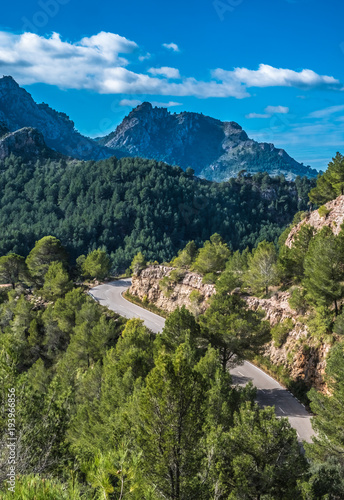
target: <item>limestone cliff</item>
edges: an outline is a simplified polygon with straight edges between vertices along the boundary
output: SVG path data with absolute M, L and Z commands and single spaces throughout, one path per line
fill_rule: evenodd
M 288 301 L 290 295 L 289 292 L 276 292 L 271 298 L 265 299 L 249 296 L 241 296 L 252 310 L 262 309 L 266 314 L 266 318 L 273 326 L 290 318 L 293 323 L 292 329 L 288 334 L 286 341 L 280 348 L 276 346 L 273 340 L 266 345 L 265 354 L 276 365 L 282 365 L 288 369 L 291 379 L 304 381 L 308 386 L 313 386 L 322 390 L 326 390 L 323 381 L 323 376 L 326 364 L 325 358 L 331 346 L 324 344 L 314 346 L 308 332 L 307 326 L 303 323 L 300 315 L 290 308 Z M 195 312 L 195 304 L 190 298 L 191 293 L 196 290 L 201 295 L 202 299 L 198 304 L 197 313 L 203 313 L 209 305 L 208 299 L 215 293 L 215 285 L 202 284 L 202 277 L 196 273 L 186 272 L 177 283 L 172 282 L 170 289 L 162 289 L 160 282 L 173 271 L 172 267 L 155 265 L 147 268 L 138 276 L 133 277 L 130 293 L 138 297 L 142 300 L 147 300 L 165 311 L 170 312 L 176 308 L 184 305 L 193 312 Z
M 291 379 L 304 381 L 308 386 L 312 386 L 322 390 L 326 390 L 323 379 L 326 365 L 326 357 L 331 345 L 326 344 L 322 344 L 315 346 L 309 334 L 308 327 L 304 323 L 301 316 L 289 306 L 289 300 L 290 296 L 289 292 L 276 292 L 270 299 L 262 299 L 248 296 L 244 298 L 250 309 L 255 310 L 262 309 L 266 314 L 265 318 L 270 322 L 272 327 L 288 319 L 292 320 L 293 325 L 284 343 L 281 347 L 277 347 L 273 340 L 266 345 L 265 354 L 275 365 L 282 365 L 288 369 Z
M 173 271 L 173 267 L 155 265 L 144 269 L 139 276 L 134 276 L 132 280 L 132 285 L 130 289 L 130 293 L 138 297 L 142 300 L 146 297 L 149 302 L 153 303 L 160 308 L 168 312 L 172 311 L 178 307 L 185 306 L 190 309 L 194 307 L 190 299 L 190 294 L 194 291 L 199 291 L 201 298 L 198 307 L 200 313 L 204 312 L 207 307 L 207 300 L 215 293 L 215 289 L 214 285 L 202 283 L 202 276 L 191 272 L 186 272 L 179 282 L 173 284 L 170 291 L 163 291 L 160 286 L 160 281 L 167 276 Z
M 330 227 L 335 235 L 339 233 L 344 220 L 344 197 L 343 195 L 325 204 L 328 214 L 321 217 L 318 210 L 308 212 L 300 223 L 293 227 L 289 234 L 285 244 L 290 248 L 292 245 L 294 239 L 302 226 L 307 224 L 313 227 L 318 231 L 326 226 Z

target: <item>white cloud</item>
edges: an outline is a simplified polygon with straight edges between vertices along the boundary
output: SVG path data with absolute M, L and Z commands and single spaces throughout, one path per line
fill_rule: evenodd
M 153 101 L 150 103 L 154 106 L 160 107 L 164 107 L 168 108 L 169 107 L 182 106 L 183 104 L 178 102 L 170 101 L 166 103 L 165 102 Z
M 251 86 L 275 86 L 273 85 L 320 87 L 338 89 L 341 84 L 333 77 L 318 75 L 309 69 L 299 73 L 289 70 L 276 69 L 262 64 L 256 72 L 245 68 L 237 68 L 232 71 L 220 69 L 213 71 L 208 81 L 202 81 L 192 77 L 180 77 L 178 69 L 165 66 L 140 73 L 132 71 L 127 67 L 133 62 L 137 63 L 143 57 L 136 43 L 116 34 L 103 32 L 76 42 L 67 42 L 62 40 L 59 34 L 55 33 L 48 37 L 39 36 L 32 33 L 25 33 L 21 35 L 0 31 L 0 73 L 12 75 L 21 85 L 40 83 L 55 85 L 63 89 L 88 89 L 99 93 L 136 95 L 191 96 L 202 98 L 215 97 L 234 97 L 239 99 L 251 96 L 246 89 Z
M 120 99 L 119 105 L 122 106 L 136 107 L 141 104 L 142 104 L 143 101 L 134 99 L 122 99 L 121 101 Z
M 160 68 L 151 68 L 147 71 L 154 76 L 156 76 L 160 75 L 170 79 L 181 79 L 181 77 L 178 69 L 170 67 L 162 67 Z
M 124 106 L 135 107 L 141 104 L 142 104 L 143 101 L 134 99 L 122 99 L 119 103 L 120 106 Z M 171 107 L 180 106 L 183 104 L 181 103 L 172 101 L 166 102 L 168 103 L 164 102 L 153 101 L 151 102 L 152 106 L 163 107 L 167 107 L 165 108 Z
M 298 72 L 288 69 L 276 68 L 261 63 L 258 70 L 250 70 L 246 68 L 235 68 L 234 71 L 228 71 L 221 69 L 217 69 L 213 72 L 213 76 L 218 79 L 224 81 L 230 81 L 234 78 L 249 87 L 266 87 L 281 86 L 288 87 L 311 88 L 333 88 L 339 90 L 342 86 L 338 80 L 331 76 L 319 75 L 313 71 L 308 69 L 304 69 Z
M 337 105 L 318 110 L 313 112 L 309 114 L 309 117 L 314 118 L 322 118 L 327 117 L 338 112 L 340 112 L 344 110 L 344 105 Z
M 246 118 L 251 119 L 258 118 L 263 119 L 270 118 L 275 114 L 286 114 L 289 112 L 289 108 L 284 106 L 268 106 L 265 108 L 265 112 L 264 114 L 254 113 L 249 113 L 246 117 Z
M 138 59 L 142 62 L 143 61 L 151 58 L 151 55 L 148 51 L 146 54 L 140 55 Z
M 180 52 L 180 50 L 177 44 L 173 43 L 163 43 L 162 46 L 167 49 L 170 50 L 172 50 L 174 52 Z
M 289 112 L 289 108 L 284 106 L 268 106 L 265 108 L 265 112 L 269 115 L 278 114 L 286 114 Z
M 256 113 L 252 112 L 254 113 L 250 113 L 245 116 L 246 118 L 251 119 L 257 118 L 262 119 L 270 118 L 271 115 L 267 114 L 262 114 Z

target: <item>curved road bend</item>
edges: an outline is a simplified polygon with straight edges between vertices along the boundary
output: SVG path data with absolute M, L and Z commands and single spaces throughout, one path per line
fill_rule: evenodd
M 283 417 L 288 417 L 290 423 L 296 430 L 300 441 L 311 441 L 311 437 L 314 433 L 311 425 L 310 416 L 302 404 L 275 380 L 259 368 L 248 362 L 244 362 L 243 364 L 234 368 L 230 371 L 232 375 L 234 384 L 244 385 L 251 380 L 257 388 L 257 400 L 260 405 L 265 406 L 275 406 L 276 416 Z M 122 295 L 131 285 L 131 279 L 127 278 L 95 287 L 91 289 L 90 295 L 102 305 L 129 319 L 134 318 L 139 318 L 144 320 L 144 324 L 155 333 L 161 332 L 165 323 L 165 319 L 124 299 Z

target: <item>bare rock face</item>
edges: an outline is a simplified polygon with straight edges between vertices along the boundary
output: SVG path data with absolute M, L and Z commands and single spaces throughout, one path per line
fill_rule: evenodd
M 299 163 L 288 155 L 284 150 L 276 148 L 272 143 L 259 143 L 249 138 L 246 133 L 238 123 L 231 121 L 223 122 L 217 119 L 198 113 L 189 112 L 171 113 L 165 108 L 154 107 L 148 102 L 144 102 L 131 111 L 114 132 L 105 137 L 97 139 L 99 144 L 121 151 L 122 156 L 138 156 L 165 162 L 171 165 L 177 165 L 184 169 L 191 167 L 195 170 L 195 174 L 210 180 L 219 181 L 225 181 L 244 169 L 251 173 L 260 172 L 267 172 L 271 175 L 284 174 L 287 179 L 293 179 L 298 175 L 316 178 L 318 171 Z
M 86 160 L 91 159 L 95 160 L 105 158 L 112 156 L 114 152 L 105 147 L 100 146 L 93 140 L 82 135 L 74 128 L 74 124 L 65 113 L 57 112 L 45 103 L 37 104 L 29 93 L 25 89 L 21 88 L 13 78 L 9 76 L 4 76 L 0 81 L 0 122 L 6 126 L 8 130 L 12 132 L 26 127 L 35 128 L 42 134 L 47 145 L 51 148 L 65 155 L 80 159 Z
M 344 195 L 343 195 L 325 204 L 325 206 L 329 212 L 326 216 L 321 217 L 318 210 L 308 213 L 304 219 L 298 224 L 292 228 L 285 243 L 289 248 L 292 246 L 294 239 L 302 226 L 307 224 L 315 228 L 316 232 L 326 226 L 330 227 L 335 235 L 339 233 L 342 225 L 344 221 Z
M 151 266 L 142 271 L 139 276 L 134 276 L 132 280 L 132 285 L 129 291 L 132 295 L 137 295 L 142 301 L 146 296 L 149 302 L 168 312 L 171 312 L 178 307 L 185 305 L 188 309 L 192 310 L 193 306 L 189 298 L 192 291 L 196 290 L 201 294 L 203 298 L 199 305 L 199 312 L 203 313 L 208 306 L 207 300 L 215 293 L 215 289 L 214 285 L 206 284 L 202 284 L 202 277 L 195 273 L 187 272 L 180 282 L 174 285 L 172 293 L 167 296 L 160 288 L 159 283 L 162 278 L 169 276 L 173 269 L 172 267 L 158 266 Z
M 292 380 L 302 380 L 309 386 L 315 387 L 325 392 L 327 391 L 323 378 L 325 372 L 326 362 L 326 357 L 331 345 L 325 344 L 315 347 L 309 335 L 307 326 L 301 321 L 301 317 L 294 310 L 290 308 L 288 300 L 290 296 L 289 292 L 277 292 L 269 299 L 261 299 L 254 297 L 243 297 L 250 309 L 255 310 L 262 309 L 266 314 L 265 319 L 269 320 L 272 327 L 288 319 L 292 319 L 293 327 L 289 333 L 286 342 L 280 347 L 277 348 L 273 340 L 266 345 L 265 354 L 275 365 L 282 365 L 289 369 Z
M 315 347 L 309 335 L 308 329 L 300 317 L 289 305 L 290 292 L 276 292 L 271 298 L 265 299 L 249 296 L 242 296 L 250 309 L 255 310 L 262 309 L 265 313 L 265 318 L 274 326 L 290 318 L 293 323 L 293 329 L 289 332 L 286 342 L 280 347 L 276 347 L 273 340 L 266 345 L 265 354 L 275 365 L 283 365 L 289 370 L 291 378 L 295 380 L 302 380 L 307 384 L 325 392 L 327 391 L 323 378 L 326 365 L 326 359 L 330 346 L 325 344 Z M 188 271 L 179 282 L 173 285 L 171 293 L 167 294 L 162 291 L 159 285 L 160 280 L 169 275 L 173 271 L 172 267 L 154 265 L 143 270 L 139 276 L 133 277 L 130 293 L 138 297 L 142 300 L 146 298 L 160 308 L 168 312 L 184 305 L 193 312 L 194 306 L 190 300 L 191 291 L 197 290 L 203 298 L 199 305 L 198 313 L 203 313 L 209 305 L 208 299 L 215 293 L 215 285 L 202 284 L 202 276 Z

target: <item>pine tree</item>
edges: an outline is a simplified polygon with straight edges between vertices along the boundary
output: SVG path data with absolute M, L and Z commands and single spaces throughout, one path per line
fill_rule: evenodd
M 88 254 L 82 266 L 83 273 L 85 277 L 91 278 L 95 278 L 101 280 L 108 276 L 110 272 L 111 266 L 111 262 L 109 257 L 104 250 L 97 249 Z
M 71 290 L 73 286 L 68 274 L 64 267 L 62 262 L 55 262 L 57 261 L 51 263 L 46 274 L 45 275 L 44 279 L 43 294 L 48 300 L 52 300 L 61 297 Z
M 344 194 L 344 157 L 338 151 L 336 155 L 329 164 L 325 173 L 318 178 L 316 187 L 311 190 L 309 194 L 310 201 L 316 204 L 321 205 L 339 196 Z
M 254 292 L 260 292 L 264 289 L 266 296 L 268 293 L 269 286 L 276 284 L 278 280 L 277 261 L 277 256 L 275 247 L 272 242 L 262 241 L 258 245 L 252 252 L 252 254 L 248 256 L 248 270 L 246 274 L 245 280 L 248 286 L 250 286 Z
M 178 500 L 189 498 L 200 498 L 202 489 L 198 473 L 202 456 L 202 450 L 199 445 L 202 434 L 202 427 L 204 420 L 204 406 L 206 398 L 206 386 L 201 375 L 195 368 L 195 359 L 188 340 L 185 344 L 181 344 L 173 354 L 161 353 L 156 360 L 155 367 L 146 378 L 146 386 L 143 390 L 139 400 L 137 431 L 137 441 L 143 455 L 144 472 L 149 484 L 156 486 L 157 491 L 162 497 Z
M 135 276 L 140 274 L 141 272 L 146 266 L 147 265 L 146 260 L 142 252 L 138 252 L 134 258 L 132 262 L 130 267 L 132 271 Z
M 26 262 L 31 276 L 38 286 L 43 286 L 44 281 L 44 277 L 48 270 L 51 263 L 55 261 L 61 261 L 67 268 L 67 254 L 60 241 L 56 238 L 52 236 L 47 236 L 36 242 L 35 246 L 28 255 Z
M 210 306 L 201 318 L 201 324 L 205 330 L 203 334 L 209 341 L 212 346 L 218 350 L 223 370 L 226 371 L 229 363 L 237 363 L 259 353 L 264 345 L 270 338 L 269 331 L 270 331 L 268 322 L 263 321 L 264 314 L 247 309 L 245 302 L 237 295 L 228 295 L 224 293 L 217 293 L 212 298 Z
M 319 231 L 310 243 L 308 252 L 305 257 L 304 266 L 304 276 L 303 284 L 306 289 L 308 296 L 319 306 L 329 306 L 334 304 L 336 316 L 338 313 L 338 300 L 342 297 L 343 293 L 342 279 L 344 271 L 344 239 L 342 235 L 335 236 L 329 227 L 325 227 Z
M 215 233 L 210 237 L 210 241 L 206 241 L 203 246 L 200 250 L 194 263 L 193 268 L 198 272 L 204 275 L 210 274 L 216 276 L 216 274 L 225 269 L 226 263 L 230 256 L 230 251 L 227 245 L 223 241 L 219 234 Z
M 0 281 L 3 283 L 11 283 L 13 290 L 18 282 L 23 282 L 27 279 L 28 275 L 27 269 L 24 257 L 17 255 L 12 253 L 6 256 L 0 257 Z

